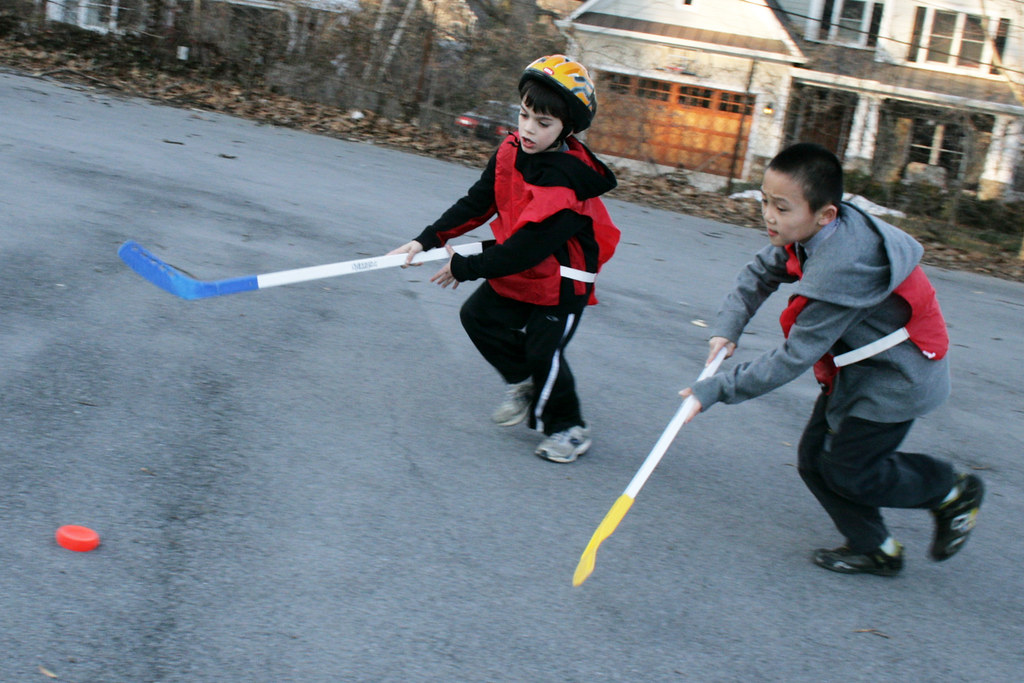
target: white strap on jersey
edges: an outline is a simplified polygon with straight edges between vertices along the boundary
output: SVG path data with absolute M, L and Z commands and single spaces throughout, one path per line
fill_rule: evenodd
M 905 326 L 894 332 L 866 345 L 843 354 L 837 356 L 833 359 L 836 366 L 841 367 L 848 365 L 853 364 L 878 354 L 895 346 L 901 343 L 909 338 L 909 333 Z
M 560 266 L 560 273 L 562 277 L 588 283 L 595 283 L 597 274 L 565 266 Z

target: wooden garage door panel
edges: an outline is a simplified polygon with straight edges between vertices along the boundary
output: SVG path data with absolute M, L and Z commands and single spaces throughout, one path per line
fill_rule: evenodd
M 707 107 L 681 105 L 675 95 L 678 85 L 672 84 L 672 96 L 668 102 L 637 97 L 632 93 L 608 92 L 602 96 L 601 111 L 588 135 L 588 143 L 597 153 L 642 160 L 669 166 L 721 175 L 737 173 L 741 170 L 750 128 L 750 117 L 716 108 L 720 92 L 715 90 L 714 101 Z M 733 154 L 739 160 L 733 169 Z
M 732 164 L 732 155 L 737 146 L 737 122 L 729 121 L 730 126 L 716 120 L 711 128 L 682 125 L 661 125 L 653 124 L 635 128 L 632 132 L 627 130 L 611 131 L 608 126 L 596 127 L 588 134 L 588 143 L 597 153 L 649 161 L 659 164 L 721 175 L 729 174 Z M 740 160 L 745 156 L 749 125 L 744 125 L 742 137 L 737 154 Z

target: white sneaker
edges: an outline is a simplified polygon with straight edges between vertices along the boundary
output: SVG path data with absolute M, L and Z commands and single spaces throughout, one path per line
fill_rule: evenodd
M 492 415 L 493 421 L 501 426 L 512 426 L 517 425 L 524 421 L 529 412 L 533 397 L 533 382 L 529 379 L 523 382 L 509 385 L 504 399 Z
M 592 443 L 587 428 L 582 426 L 574 426 L 569 429 L 548 436 L 536 449 L 535 454 L 550 461 L 560 463 L 569 463 L 574 461 L 588 450 Z

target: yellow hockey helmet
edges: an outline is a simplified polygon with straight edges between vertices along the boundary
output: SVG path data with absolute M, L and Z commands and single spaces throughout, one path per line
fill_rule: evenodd
M 564 97 L 568 104 L 573 123 L 574 132 L 580 132 L 589 127 L 597 111 L 597 102 L 594 83 L 585 67 L 581 63 L 559 54 L 539 58 L 526 67 L 520 79 L 520 88 L 527 79 L 535 79 L 552 86 Z

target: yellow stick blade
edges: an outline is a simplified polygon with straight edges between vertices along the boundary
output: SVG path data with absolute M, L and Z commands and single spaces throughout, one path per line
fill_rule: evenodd
M 587 579 L 594 570 L 597 550 L 601 543 L 613 533 L 635 500 L 624 493 L 618 498 L 593 534 L 581 557 L 573 577 L 573 586 L 579 586 Z

